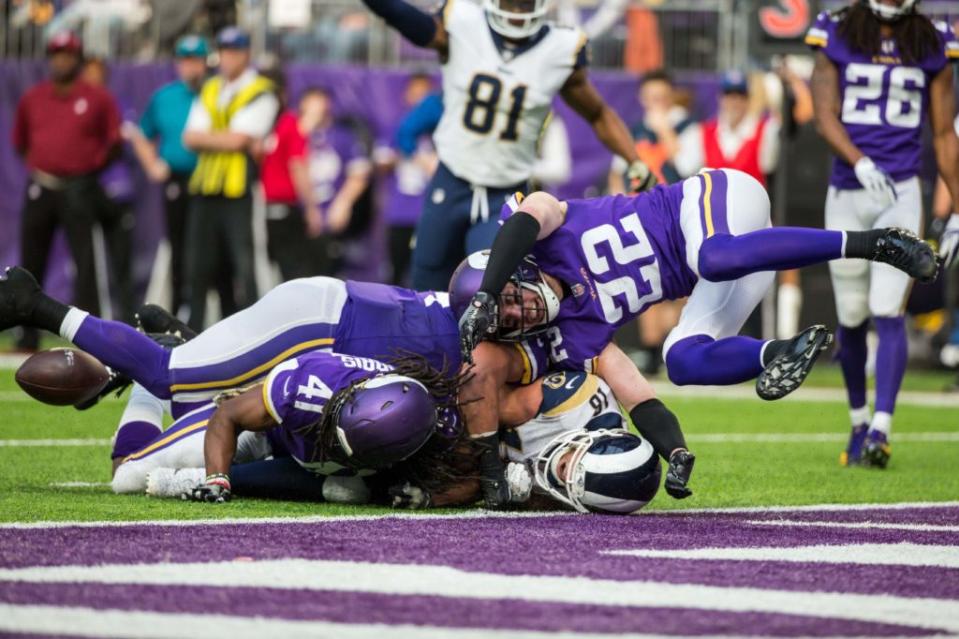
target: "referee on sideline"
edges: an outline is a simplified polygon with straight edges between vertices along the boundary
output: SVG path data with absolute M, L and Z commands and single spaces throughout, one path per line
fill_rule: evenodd
M 13 147 L 26 161 L 29 172 L 21 224 L 21 264 L 42 283 L 55 230 L 59 225 L 63 227 L 76 268 L 74 287 L 74 304 L 94 314 L 101 314 L 101 294 L 108 295 L 106 265 L 102 232 L 96 224 L 100 204 L 106 198 L 98 181 L 98 174 L 120 149 L 120 115 L 114 99 L 105 89 L 92 86 L 79 79 L 82 62 L 82 44 L 77 36 L 69 32 L 61 32 L 51 37 L 47 44 L 49 79 L 34 86 L 25 93 L 18 104 L 13 131 Z M 25 331 L 17 346 L 25 350 L 36 350 L 39 339 L 35 331 Z
M 251 156 L 252 144 L 268 135 L 272 129 L 279 109 L 272 82 L 259 74 L 250 64 L 250 37 L 246 32 L 234 27 L 228 27 L 218 34 L 219 73 L 205 82 L 189 113 L 183 136 L 184 145 L 198 153 L 198 162 L 189 182 L 191 204 L 187 243 L 187 271 L 190 275 L 190 326 L 201 331 L 205 323 L 206 296 L 217 272 L 221 248 L 225 250 L 228 263 L 237 282 L 237 306 L 242 308 L 253 303 L 257 297 L 253 258 L 252 215 L 252 195 L 256 166 Z

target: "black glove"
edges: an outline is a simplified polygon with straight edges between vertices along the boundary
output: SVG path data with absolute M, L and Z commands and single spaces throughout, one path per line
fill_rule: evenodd
M 472 440 L 481 450 L 479 459 L 481 475 L 481 486 L 486 507 L 490 509 L 501 509 L 510 505 L 512 497 L 506 477 L 506 466 L 499 456 L 499 434 L 495 432 Z
M 391 498 L 391 504 L 393 508 L 417 510 L 428 508 L 431 504 L 431 497 L 430 493 L 408 482 L 392 486 L 387 490 Z
M 640 160 L 636 160 L 630 164 L 627 170 L 628 185 L 631 193 L 640 193 L 651 189 L 658 185 L 658 180 L 646 164 Z
M 695 456 L 687 450 L 680 449 L 675 451 L 670 455 L 665 483 L 665 489 L 668 494 L 676 499 L 683 499 L 691 495 L 692 491 L 687 486 L 688 482 L 694 466 Z
M 480 342 L 495 332 L 498 318 L 498 306 L 495 296 L 479 290 L 474 296 L 459 321 L 460 344 L 464 362 L 472 363 L 472 351 Z
M 223 503 L 231 501 L 231 487 L 229 477 L 221 473 L 215 473 L 207 476 L 203 483 L 198 485 L 188 492 L 182 494 L 182 499 L 187 500 L 210 503 Z

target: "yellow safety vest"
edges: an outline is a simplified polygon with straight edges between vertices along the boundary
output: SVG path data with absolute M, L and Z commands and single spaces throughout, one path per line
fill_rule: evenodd
M 199 152 L 198 161 L 189 183 L 189 193 L 209 196 L 221 195 L 230 198 L 238 198 L 247 194 L 248 168 L 248 154 L 239 150 L 236 152 Z M 244 87 L 223 107 L 218 104 L 221 91 L 224 83 L 222 77 L 216 76 L 204 83 L 199 96 L 201 103 L 210 114 L 213 132 L 228 130 L 231 119 L 240 110 L 262 94 L 273 90 L 273 83 L 266 78 L 259 76 Z

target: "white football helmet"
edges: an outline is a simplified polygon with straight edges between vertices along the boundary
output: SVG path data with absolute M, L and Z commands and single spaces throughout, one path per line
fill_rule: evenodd
M 882 20 L 893 21 L 904 15 L 912 12 L 919 0 L 901 0 L 898 6 L 885 4 L 880 0 L 868 0 L 868 6 L 873 13 Z
M 505 38 L 516 39 L 527 38 L 537 33 L 545 21 L 547 13 L 550 7 L 550 0 L 484 0 L 484 5 L 491 28 Z

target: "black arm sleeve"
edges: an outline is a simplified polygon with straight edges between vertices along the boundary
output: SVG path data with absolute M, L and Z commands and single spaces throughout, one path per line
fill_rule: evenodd
M 630 417 L 642 436 L 649 441 L 659 455 L 668 460 L 672 451 L 679 448 L 686 449 L 686 443 L 677 418 L 660 400 L 653 398 L 634 407 L 630 413 Z
M 433 17 L 402 0 L 363 0 L 364 4 L 374 13 L 382 18 L 408 40 L 417 46 L 426 47 L 432 42 L 436 34 L 436 23 Z
M 519 265 L 521 261 L 533 248 L 541 227 L 539 222 L 530 214 L 521 211 L 514 214 L 505 221 L 495 238 L 491 249 L 489 261 L 484 274 L 480 290 L 495 296 L 501 293 L 509 278 Z

